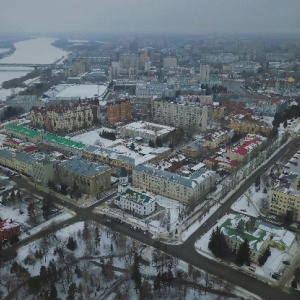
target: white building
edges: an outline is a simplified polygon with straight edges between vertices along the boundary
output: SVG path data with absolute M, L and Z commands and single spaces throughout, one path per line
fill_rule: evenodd
M 126 169 L 122 166 L 119 178 L 118 194 L 114 200 L 114 204 L 118 206 L 124 210 L 129 210 L 141 216 L 148 215 L 155 211 L 156 206 L 156 202 L 154 198 L 144 191 L 139 191 L 131 187 L 128 182 L 128 175 Z
M 118 128 L 118 132 L 119 132 L 121 136 L 139 137 L 143 138 L 147 140 L 151 140 L 155 141 L 157 137 L 162 139 L 175 130 L 175 128 L 173 127 L 156 124 L 142 121 L 137 121 L 139 122 L 134 122 Z
M 171 125 L 171 126 L 187 128 L 193 127 L 197 130 L 201 130 L 202 131 L 206 130 L 207 126 L 208 110 L 207 106 L 203 105 L 199 103 L 187 102 L 174 102 L 158 100 L 154 100 L 152 106 L 152 112 L 153 120 L 161 124 Z

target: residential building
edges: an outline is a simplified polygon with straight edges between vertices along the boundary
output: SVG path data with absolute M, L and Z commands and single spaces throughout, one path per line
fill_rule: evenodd
M 156 202 L 153 196 L 145 191 L 140 191 L 131 187 L 128 181 L 128 175 L 126 169 L 122 166 L 119 177 L 118 194 L 114 200 L 114 204 L 118 206 L 122 209 L 131 211 L 135 214 L 142 216 L 148 215 L 155 211 L 156 207 Z
M 255 137 L 247 136 L 238 146 L 229 148 L 226 153 L 225 156 L 229 159 L 233 161 L 238 160 L 236 161 L 240 161 L 244 159 L 250 153 L 261 144 L 265 140 L 261 137 Z
M 100 107 L 89 103 L 81 103 L 83 104 L 63 105 L 50 106 L 42 108 L 34 107 L 30 110 L 29 120 L 30 119 L 33 127 L 42 128 L 49 132 L 54 132 L 52 133 L 60 132 L 65 133 L 74 131 L 83 128 L 89 127 L 98 122 L 100 118 Z
M 8 167 L 31 177 L 34 182 L 40 183 L 46 186 L 51 179 L 52 182 L 55 177 L 55 166 L 58 161 L 54 157 L 48 156 L 41 154 L 17 153 L 4 149 L 0 149 L 0 164 L 4 166 Z
M 97 194 L 107 189 L 111 186 L 111 169 L 107 166 L 102 165 L 82 159 L 78 158 L 70 158 L 70 159 L 63 161 L 57 165 L 57 182 L 64 184 L 73 188 L 76 187 L 80 191 L 87 194 Z
M 207 151 L 207 147 L 203 142 L 199 140 L 194 140 L 196 141 L 193 141 L 181 148 L 180 150 L 185 156 L 194 158 L 199 157 L 199 156 Z
M 108 102 L 106 107 L 107 113 L 107 122 L 114 125 L 120 122 L 127 122 L 131 120 L 131 104 L 129 99 L 118 99 L 120 100 L 116 100 Z
M 206 130 L 207 124 L 208 110 L 206 106 L 199 103 L 183 102 L 185 103 L 158 100 L 154 100 L 152 106 L 152 114 L 153 120 L 161 124 L 171 125 L 171 126 L 187 128 L 191 128 L 202 131 Z
M 286 174 L 282 174 L 280 177 L 280 181 L 272 188 L 270 195 L 270 204 L 269 209 L 270 213 L 276 214 L 276 215 L 289 218 L 294 221 L 300 222 L 300 178 L 299 173 L 288 173 L 285 171 Z
M 210 149 L 215 149 L 219 147 L 221 143 L 228 141 L 229 137 L 230 138 L 228 130 L 221 130 L 205 135 L 203 139 L 204 144 Z
M 175 96 L 175 90 L 167 85 L 166 83 L 159 83 L 155 81 L 153 82 L 142 83 L 138 83 L 136 84 L 136 88 L 135 95 L 138 97 L 149 97 L 168 98 L 174 98 Z
M 20 224 L 19 224 L 15 222 L 11 219 L 0 220 L 0 243 L 1 243 L 5 240 L 7 240 L 13 237 L 14 236 L 18 236 L 20 233 Z
M 209 82 L 209 79 L 210 69 L 209 65 L 205 64 L 201 64 L 200 67 L 200 79 L 201 83 L 208 82 Z
M 226 170 L 230 172 L 232 171 L 238 166 L 239 162 L 240 161 L 234 160 L 230 160 L 223 156 L 215 155 L 217 156 L 209 157 L 205 158 L 204 163 L 206 167 L 206 168 L 214 170 L 218 168 L 220 168 Z
M 208 193 L 215 184 L 215 172 L 202 168 L 194 172 L 191 176 L 187 177 L 162 170 L 157 169 L 151 165 L 144 164 L 135 167 L 133 171 L 132 180 L 133 186 L 166 196 L 180 201 L 187 202 L 198 201 Z
M 138 97 L 134 96 L 130 98 L 131 106 L 131 114 L 134 119 L 138 119 L 148 121 L 150 121 L 151 117 L 151 111 L 152 97 Z
M 244 120 L 237 119 L 233 119 L 235 120 L 231 120 L 230 127 L 230 129 L 243 134 L 262 134 L 266 136 L 269 136 L 272 130 L 272 125 L 262 121 L 259 121 L 251 119 L 242 119 Z

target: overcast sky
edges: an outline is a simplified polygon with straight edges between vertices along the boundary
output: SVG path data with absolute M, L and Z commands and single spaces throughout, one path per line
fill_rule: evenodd
M 282 33 L 287 32 L 300 33 L 300 0 L 0 0 L 0 33 L 14 32 L 19 33 L 39 33 L 56 32 L 60 33 L 77 32 L 122 33 L 152 33 L 156 34 L 165 33 L 188 33 L 192 34 L 212 32 L 271 33 Z

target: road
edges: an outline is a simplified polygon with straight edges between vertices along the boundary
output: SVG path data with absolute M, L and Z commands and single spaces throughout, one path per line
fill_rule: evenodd
M 100 205 L 107 200 L 108 197 L 100 200 L 95 204 L 90 207 L 86 208 L 79 207 L 66 201 L 62 202 L 62 200 L 52 195 L 51 196 L 52 201 L 69 209 L 75 212 L 76 216 L 59 224 L 55 225 L 29 237 L 6 249 L 0 253 L 6 255 L 26 244 L 51 233 L 53 233 L 65 226 L 78 221 L 88 220 L 92 220 L 139 241 L 145 244 L 152 246 L 186 262 L 198 267 L 209 273 L 222 278 L 235 285 L 243 288 L 265 299 L 280 300 L 284 299 L 299 300 L 299 293 L 293 290 L 288 293 L 279 289 L 277 286 L 273 286 L 263 282 L 237 269 L 233 269 L 227 265 L 216 262 L 207 258 L 196 251 L 194 245 L 197 239 L 207 231 L 218 219 L 222 215 L 230 211 L 231 205 L 254 183 L 256 178 L 264 173 L 266 168 L 271 167 L 288 149 L 297 148 L 300 137 L 291 141 L 263 166 L 257 169 L 225 203 L 206 221 L 207 225 L 205 228 L 201 227 L 195 232 L 181 245 L 168 245 L 153 239 L 147 235 L 143 235 L 141 232 L 133 231 L 128 224 L 121 224 L 114 222 L 105 222 L 109 217 L 104 217 L 94 213 L 93 208 Z M 33 188 L 26 181 L 21 178 L 15 179 L 20 188 Z M 35 192 L 44 197 L 48 194 L 40 191 Z

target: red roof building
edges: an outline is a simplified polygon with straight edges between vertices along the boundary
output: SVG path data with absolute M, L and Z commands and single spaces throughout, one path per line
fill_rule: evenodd
M 236 147 L 231 148 L 227 151 L 226 156 L 230 158 L 228 159 L 235 160 L 241 160 L 249 153 L 260 144 L 263 142 L 263 139 L 257 137 L 255 138 L 245 138 L 243 142 L 244 143 L 242 143 Z
M 11 219 L 5 219 L 7 220 L 0 221 L 0 242 L 1 242 L 6 239 L 9 239 L 14 236 L 20 234 L 20 224 L 19 224 L 15 222 Z

